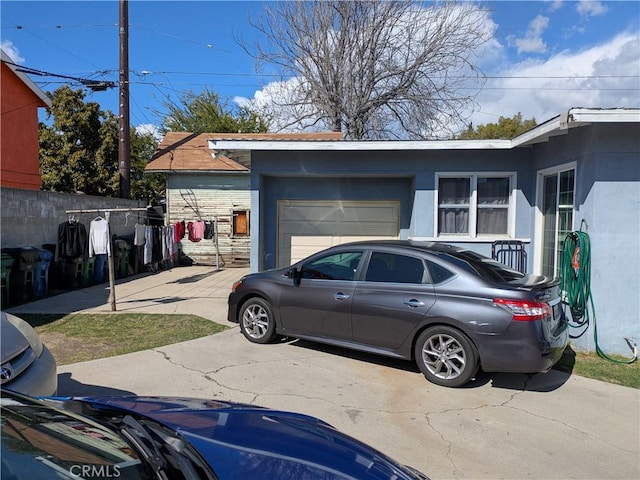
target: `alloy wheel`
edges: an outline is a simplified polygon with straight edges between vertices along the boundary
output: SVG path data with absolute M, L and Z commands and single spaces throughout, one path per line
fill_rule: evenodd
M 269 315 L 265 308 L 257 304 L 253 304 L 246 308 L 243 314 L 242 320 L 245 332 L 253 339 L 261 339 L 266 335 L 269 328 Z
M 459 343 L 457 339 L 449 335 L 440 333 L 429 337 L 423 346 L 422 353 L 424 364 L 431 374 L 438 378 L 445 380 L 451 380 L 460 376 L 464 371 L 466 364 L 466 355 L 463 346 Z

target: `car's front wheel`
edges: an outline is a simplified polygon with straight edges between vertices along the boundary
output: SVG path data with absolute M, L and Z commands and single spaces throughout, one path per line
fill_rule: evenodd
M 241 308 L 240 313 L 240 327 L 243 334 L 249 341 L 262 344 L 271 342 L 275 337 L 275 321 L 271 306 L 267 301 L 261 298 L 255 297 L 246 301 Z
M 466 335 L 454 328 L 446 326 L 434 326 L 425 330 L 419 337 L 415 346 L 415 361 L 422 372 L 429 381 L 436 384 L 449 387 L 457 387 L 465 384 L 474 376 L 478 369 L 478 356 L 476 348 Z

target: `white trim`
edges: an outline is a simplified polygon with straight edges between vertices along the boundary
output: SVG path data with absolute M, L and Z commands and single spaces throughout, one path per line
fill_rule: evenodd
M 334 141 L 314 140 L 308 141 L 249 140 L 225 139 L 223 133 L 217 138 L 208 139 L 209 148 L 213 150 L 275 151 L 284 150 L 315 151 L 346 151 L 365 150 L 369 151 L 436 150 L 507 150 L 519 147 L 548 141 L 550 137 L 566 134 L 572 128 L 583 126 L 592 123 L 611 123 L 615 122 L 634 123 L 640 123 L 640 109 L 634 108 L 595 109 L 589 108 L 571 108 L 561 114 L 510 140 L 432 140 L 398 141 L 358 141 L 346 140 Z
M 577 163 L 576 161 L 542 169 L 537 171 L 536 188 L 535 219 L 534 217 L 534 235 L 533 264 L 533 273 L 538 274 L 542 273 L 543 244 L 544 238 L 543 224 L 544 224 L 543 199 L 544 177 L 550 174 L 557 174 L 565 171 L 574 170 L 574 202 L 572 220 L 572 230 L 575 230 L 575 219 L 576 215 L 575 198 L 576 193 L 575 189 L 577 174 Z
M 493 239 L 514 239 L 516 226 L 517 171 L 509 171 L 471 172 L 464 172 L 435 172 L 434 193 L 434 215 L 433 219 L 434 223 L 433 228 L 434 235 L 433 239 L 440 241 L 472 241 L 477 240 L 483 242 Z M 493 234 L 484 234 L 478 235 L 477 230 L 477 181 L 479 177 L 482 178 L 509 178 L 509 200 L 507 216 L 507 235 Z M 468 234 L 448 234 L 438 235 L 439 207 L 439 178 L 470 178 L 471 184 L 469 211 L 469 230 Z
M 520 241 L 527 244 L 530 244 L 532 240 L 528 237 L 516 238 L 507 236 L 493 235 L 491 236 L 482 236 L 474 238 L 461 236 L 462 237 L 450 236 L 433 237 L 417 236 L 409 236 L 408 239 L 414 241 L 436 242 L 451 243 L 491 243 L 494 241 L 501 240 Z
M 305 141 L 252 140 L 237 140 L 209 139 L 208 143 L 211 150 L 242 150 L 275 151 L 286 150 L 311 151 L 354 151 L 358 150 L 375 151 L 429 150 L 507 150 L 512 148 L 512 140 L 438 140 L 394 141 L 352 141 L 348 140 L 330 141 L 319 140 Z

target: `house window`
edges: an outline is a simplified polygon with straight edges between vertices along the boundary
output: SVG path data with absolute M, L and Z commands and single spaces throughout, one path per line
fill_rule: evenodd
M 249 210 L 234 210 L 232 217 L 233 218 L 232 225 L 233 230 L 232 232 L 233 236 L 249 236 Z
M 512 200 L 512 193 L 513 174 L 506 175 L 502 174 L 474 175 L 442 175 L 438 177 L 438 196 L 437 229 L 438 235 L 463 235 L 473 237 L 480 235 L 492 235 L 505 236 L 509 234 L 510 228 L 510 211 Z

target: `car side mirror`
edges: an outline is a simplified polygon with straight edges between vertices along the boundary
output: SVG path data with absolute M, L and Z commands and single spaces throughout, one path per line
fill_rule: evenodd
M 288 278 L 292 279 L 295 285 L 299 285 L 301 277 L 301 269 L 295 268 L 297 267 L 292 267 L 291 269 L 287 270 L 286 275 Z

